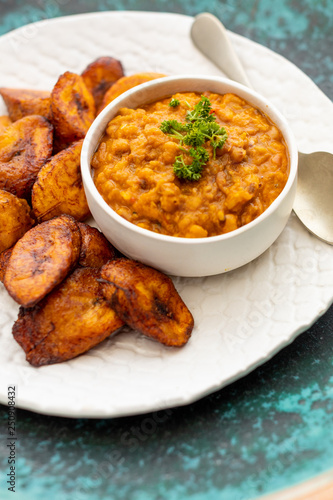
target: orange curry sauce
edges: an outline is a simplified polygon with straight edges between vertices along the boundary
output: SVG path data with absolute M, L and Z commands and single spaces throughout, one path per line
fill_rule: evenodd
M 121 216 L 139 226 L 159 233 L 180 237 L 199 238 L 227 233 L 248 223 L 260 215 L 275 199 L 281 192 L 286 183 L 289 173 L 289 160 L 287 148 L 281 132 L 262 112 L 234 94 L 221 95 L 204 92 L 209 99 L 218 124 L 227 130 L 228 138 L 222 149 L 218 149 L 214 160 L 212 146 L 206 144 L 210 159 L 203 169 L 201 178 L 197 181 L 181 180 L 174 174 L 173 167 L 176 157 L 182 153 L 179 147 L 179 141 L 163 133 L 159 128 L 163 120 L 175 119 L 185 123 L 186 113 L 200 101 L 201 93 L 179 93 L 172 96 L 181 102 L 177 107 L 169 107 L 170 97 L 135 110 L 124 108 L 109 123 L 92 161 L 95 183 L 100 193 L 109 205 Z M 187 163 L 191 162 L 189 155 L 184 154 Z

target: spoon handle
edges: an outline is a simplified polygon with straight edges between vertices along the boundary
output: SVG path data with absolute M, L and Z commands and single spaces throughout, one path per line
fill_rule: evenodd
M 250 88 L 253 88 L 249 80 L 229 39 L 227 31 L 220 21 L 213 15 L 209 13 L 203 13 L 196 16 L 191 28 L 191 37 L 198 49 L 210 59 L 231 79 L 245 85 Z

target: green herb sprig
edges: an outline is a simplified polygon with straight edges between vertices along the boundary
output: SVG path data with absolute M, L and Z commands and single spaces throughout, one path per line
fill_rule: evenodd
M 174 98 L 172 98 L 169 104 L 170 107 L 177 107 L 180 103 L 180 101 L 178 99 Z
M 213 156 L 215 160 L 217 148 L 222 148 L 227 138 L 227 132 L 224 127 L 219 126 L 212 110 L 210 100 L 202 95 L 200 101 L 194 106 L 193 110 L 188 111 L 186 115 L 186 123 L 181 123 L 174 119 L 170 120 L 164 120 L 160 126 L 160 130 L 167 135 L 179 140 L 179 146 L 182 151 L 192 157 L 192 163 L 186 164 L 182 155 L 177 156 L 173 165 L 174 173 L 180 178 L 187 180 L 196 181 L 200 179 L 203 167 L 209 161 L 209 154 L 207 150 L 204 146 L 206 142 L 209 142 L 213 149 Z M 172 108 L 180 104 L 179 100 L 172 98 L 169 104 Z M 188 149 L 184 148 L 183 145 L 191 147 Z

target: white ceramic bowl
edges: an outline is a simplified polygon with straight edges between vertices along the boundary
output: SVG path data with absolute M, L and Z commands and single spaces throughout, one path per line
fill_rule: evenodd
M 89 207 L 96 222 L 109 241 L 125 255 L 156 268 L 168 274 L 189 277 L 207 276 L 226 272 L 247 264 L 265 251 L 277 238 L 285 227 L 292 209 L 296 190 L 298 152 L 294 137 L 285 119 L 272 104 L 251 89 L 222 77 L 213 77 L 184 75 L 161 78 L 145 83 L 127 91 L 109 104 L 97 117 L 88 131 L 83 144 L 81 158 L 81 167 L 83 182 Z M 108 123 L 117 113 L 121 107 L 136 108 L 143 104 L 164 98 L 177 92 L 187 91 L 210 91 L 221 94 L 229 92 L 235 93 L 268 115 L 281 131 L 288 147 L 290 159 L 290 174 L 284 189 L 263 214 L 245 226 L 226 234 L 205 238 L 181 238 L 159 234 L 139 227 L 129 222 L 120 216 L 107 204 L 99 193 L 94 183 L 91 172 L 91 160 Z

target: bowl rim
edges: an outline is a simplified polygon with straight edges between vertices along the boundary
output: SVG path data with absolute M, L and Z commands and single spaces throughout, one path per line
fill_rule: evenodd
M 288 194 L 297 178 L 298 162 L 298 150 L 295 137 L 286 119 L 273 103 L 256 91 L 244 85 L 224 77 L 188 74 L 160 77 L 138 85 L 124 92 L 108 104 L 97 116 L 91 125 L 83 141 L 81 153 L 81 172 L 85 191 L 88 190 L 90 194 L 101 210 L 105 212 L 123 227 L 139 235 L 174 244 L 199 245 L 236 238 L 259 224 L 271 215 Z M 90 164 L 92 156 L 96 150 L 106 127 L 101 127 L 102 122 L 106 124 L 118 113 L 121 102 L 152 87 L 159 87 L 163 90 L 164 86 L 174 82 L 182 82 L 189 79 L 204 83 L 213 82 L 232 87 L 236 95 L 239 90 L 244 98 L 266 115 L 274 122 L 280 130 L 287 145 L 290 169 L 287 181 L 281 192 L 263 213 L 247 224 L 229 232 L 214 236 L 193 238 L 181 237 L 162 234 L 140 227 L 117 214 L 107 203 L 99 192 L 94 182 Z M 161 99 L 173 94 L 166 91 L 165 93 L 161 92 Z M 93 152 L 89 158 L 89 148 L 92 141 L 94 146 Z M 260 101 L 259 105 L 251 103 L 252 98 Z M 151 100 L 145 99 L 145 103 L 153 102 L 159 98 Z M 186 90 L 179 90 L 179 92 L 186 92 Z M 277 117 L 279 124 L 275 123 Z M 116 107 L 115 115 L 112 114 Z M 99 137 L 97 133 L 100 128 Z M 125 107 L 130 107 L 127 103 Z

